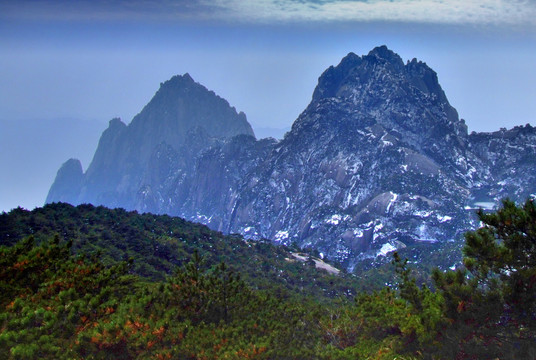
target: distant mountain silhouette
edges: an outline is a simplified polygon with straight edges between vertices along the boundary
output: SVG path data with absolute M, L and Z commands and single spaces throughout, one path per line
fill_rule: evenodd
M 138 195 L 141 189 L 145 189 L 163 176 L 172 174 L 162 174 L 162 171 L 176 171 L 189 172 L 193 169 L 195 157 L 202 150 L 210 146 L 219 139 L 226 139 L 242 133 L 253 137 L 254 133 L 244 114 L 238 113 L 226 101 L 193 80 L 188 73 L 182 76 L 176 76 L 162 84 L 152 99 L 127 127 L 120 119 L 112 119 L 102 135 L 93 159 L 85 174 L 79 180 L 79 174 L 73 171 L 73 159 L 64 164 L 58 173 L 56 180 L 49 193 L 46 202 L 65 201 L 72 204 L 89 203 L 96 203 L 114 207 L 135 208 L 138 204 Z M 163 151 L 169 158 L 164 159 L 158 158 Z M 172 159 L 176 162 L 169 164 L 165 162 Z M 78 191 L 74 191 L 73 187 L 78 187 Z M 154 165 L 160 165 L 157 170 Z

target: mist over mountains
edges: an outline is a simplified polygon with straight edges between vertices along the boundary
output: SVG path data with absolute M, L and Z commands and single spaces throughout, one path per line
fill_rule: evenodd
M 85 166 L 90 162 L 95 150 L 95 146 L 106 124 L 106 121 L 96 121 L 68 118 L 37 118 L 23 121 L 10 118 L 0 118 L 0 163 L 3 169 L 0 175 L 0 181 L 3 185 L 0 189 L 0 212 L 7 211 L 18 206 L 29 209 L 42 205 L 46 198 L 47 193 L 56 175 L 58 166 L 70 157 L 78 157 Z
M 239 233 L 251 239 L 267 238 L 276 242 L 314 248 L 352 270 L 361 262 L 383 260 L 386 254 L 397 249 L 427 249 L 412 253 L 417 261 L 448 242 L 460 240 L 464 232 L 475 227 L 473 208 L 491 206 L 507 195 L 518 202 L 536 193 L 536 130 L 529 125 L 487 133 L 468 133 L 465 123 L 450 104 L 438 81 L 437 74 L 423 62 L 414 59 L 404 64 L 400 57 L 383 45 L 360 57 L 351 53 L 321 75 L 311 101 L 281 141 L 269 138 L 257 140 L 244 113 L 239 113 L 223 99 L 196 82 L 187 74 L 175 77 L 162 84 L 153 98 L 127 127 L 120 119 L 113 119 L 102 135 L 92 161 L 84 174 L 79 160 L 70 159 L 60 168 L 45 202 L 89 203 L 146 212 L 171 214 L 206 224 L 213 229 L 228 233 Z

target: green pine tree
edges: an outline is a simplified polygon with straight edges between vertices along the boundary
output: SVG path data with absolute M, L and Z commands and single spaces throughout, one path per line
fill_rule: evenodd
M 445 342 L 450 344 L 444 347 L 460 358 L 496 358 L 505 359 L 536 358 L 536 209 L 533 199 L 528 199 L 524 205 L 518 206 L 510 200 L 504 200 L 502 206 L 497 212 L 487 213 L 482 210 L 478 211 L 478 216 L 483 225 L 478 230 L 466 233 L 466 244 L 463 250 L 465 270 L 443 273 L 435 270 L 433 277 L 436 285 L 445 298 L 446 308 L 446 315 L 452 324 L 443 334 Z

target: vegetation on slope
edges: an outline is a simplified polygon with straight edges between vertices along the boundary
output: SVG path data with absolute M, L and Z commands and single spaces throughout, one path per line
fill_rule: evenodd
M 505 200 L 501 209 L 493 214 L 478 213 L 483 227 L 467 234 L 464 255 L 465 269 L 433 272 L 434 287 L 418 286 L 406 261 L 394 254 L 393 281 L 398 285 L 373 292 L 359 294 L 353 302 L 341 302 L 340 298 L 319 302 L 313 290 L 305 293 L 294 283 L 281 290 L 283 282 L 277 273 L 265 276 L 258 286 L 259 277 L 252 276 L 246 281 L 242 273 L 225 262 L 211 260 L 211 256 L 225 256 L 204 246 L 217 246 L 216 234 L 206 229 L 207 242 L 202 241 L 202 229 L 186 222 L 181 236 L 186 236 L 188 226 L 198 232 L 189 239 L 194 245 L 188 262 L 182 262 L 167 276 L 141 273 L 135 264 L 137 260 L 118 261 L 111 255 L 88 254 L 83 239 L 60 240 L 49 225 L 55 222 L 66 224 L 70 218 L 65 213 L 83 212 L 82 221 L 89 223 L 88 233 L 94 232 L 96 222 L 90 223 L 91 214 L 97 212 L 117 226 L 115 211 L 143 231 L 152 232 L 150 227 L 144 228 L 147 218 L 158 224 L 158 217 L 87 207 L 74 208 L 57 204 L 31 213 L 18 210 L 2 215 L 0 226 L 3 242 L 10 245 L 0 247 L 0 358 L 13 359 L 35 358 L 68 359 L 106 358 L 129 359 L 139 358 L 224 359 L 475 359 L 488 358 L 515 359 L 536 358 L 536 206 L 531 199 L 521 206 Z M 223 237 L 235 254 L 226 254 L 230 261 L 257 254 L 256 250 L 244 250 L 236 244 L 245 244 L 244 249 L 254 249 L 255 245 L 234 237 Z M 334 276 L 319 272 L 314 267 L 284 260 L 270 264 L 300 266 L 295 274 Z M 101 233 L 90 249 L 110 251 Z M 29 225 L 35 234 L 17 241 L 11 240 L 25 232 Z M 138 241 L 130 241 L 125 254 L 142 256 L 132 250 Z M 64 213 L 53 220 L 53 207 L 59 207 Z M 265 261 L 282 249 L 270 247 Z M 67 239 L 67 231 L 78 234 L 75 225 L 59 235 Z M 170 266 L 179 259 L 168 259 Z M 180 245 L 177 250 L 190 248 Z
M 276 246 L 267 241 L 246 241 L 239 235 L 224 235 L 205 226 L 167 215 L 140 214 L 119 209 L 109 209 L 101 206 L 81 205 L 76 207 L 62 203 L 55 203 L 30 211 L 18 208 L 8 213 L 0 214 L 0 245 L 12 245 L 28 236 L 33 236 L 37 244 L 57 236 L 64 240 L 72 242 L 71 252 L 75 254 L 97 255 L 104 265 L 112 265 L 120 261 L 132 260 L 129 272 L 154 281 L 163 281 L 179 267 L 189 262 L 196 250 L 208 267 L 224 262 L 239 272 L 246 282 L 255 289 L 271 289 L 278 292 L 289 292 L 296 294 L 313 295 L 318 298 L 329 298 L 342 295 L 352 297 L 357 286 L 355 277 L 345 274 L 339 276 L 317 269 L 312 261 L 306 262 L 295 261 L 291 253 L 299 249 Z

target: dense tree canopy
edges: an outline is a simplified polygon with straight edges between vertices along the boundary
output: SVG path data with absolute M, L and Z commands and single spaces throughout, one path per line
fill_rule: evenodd
M 454 271 L 434 271 L 432 286 L 418 284 L 410 264 L 395 252 L 392 270 L 393 286 L 370 292 L 362 292 L 351 301 L 344 295 L 344 279 L 319 272 L 308 264 L 271 259 L 289 255 L 288 251 L 265 243 L 251 244 L 237 237 L 227 237 L 187 223 L 182 227 L 166 216 L 163 221 L 156 217 L 86 206 L 77 208 L 57 204 L 38 213 L 19 210 L 1 215 L 0 232 L 5 246 L 0 246 L 0 359 L 49 359 L 172 359 L 453 359 L 536 359 L 536 209 L 532 199 L 519 207 L 507 199 L 496 213 L 478 212 L 482 227 L 466 234 L 463 267 Z M 177 263 L 172 271 L 155 276 L 140 270 L 138 251 L 113 254 L 123 247 L 136 249 L 146 241 L 153 249 L 148 258 L 154 257 L 159 238 L 172 231 L 189 240 L 188 246 L 168 245 L 189 258 L 186 262 L 168 255 L 169 264 Z M 331 298 L 318 296 L 318 291 L 301 291 L 300 286 L 313 278 L 316 285 L 340 295 Z M 258 267 L 267 271 L 264 276 L 257 275 L 247 256 L 256 257 Z M 85 245 L 84 231 L 90 233 L 94 243 Z M 119 242 L 117 227 L 125 231 L 124 244 Z M 34 235 L 10 240 L 30 229 Z M 172 235 L 163 244 L 178 244 Z M 78 229 L 80 219 L 87 224 L 85 230 Z M 251 269 L 253 275 L 245 276 L 244 269 Z M 330 281 L 335 283 L 332 289 L 326 286 Z M 234 255 L 225 251 L 229 246 Z

